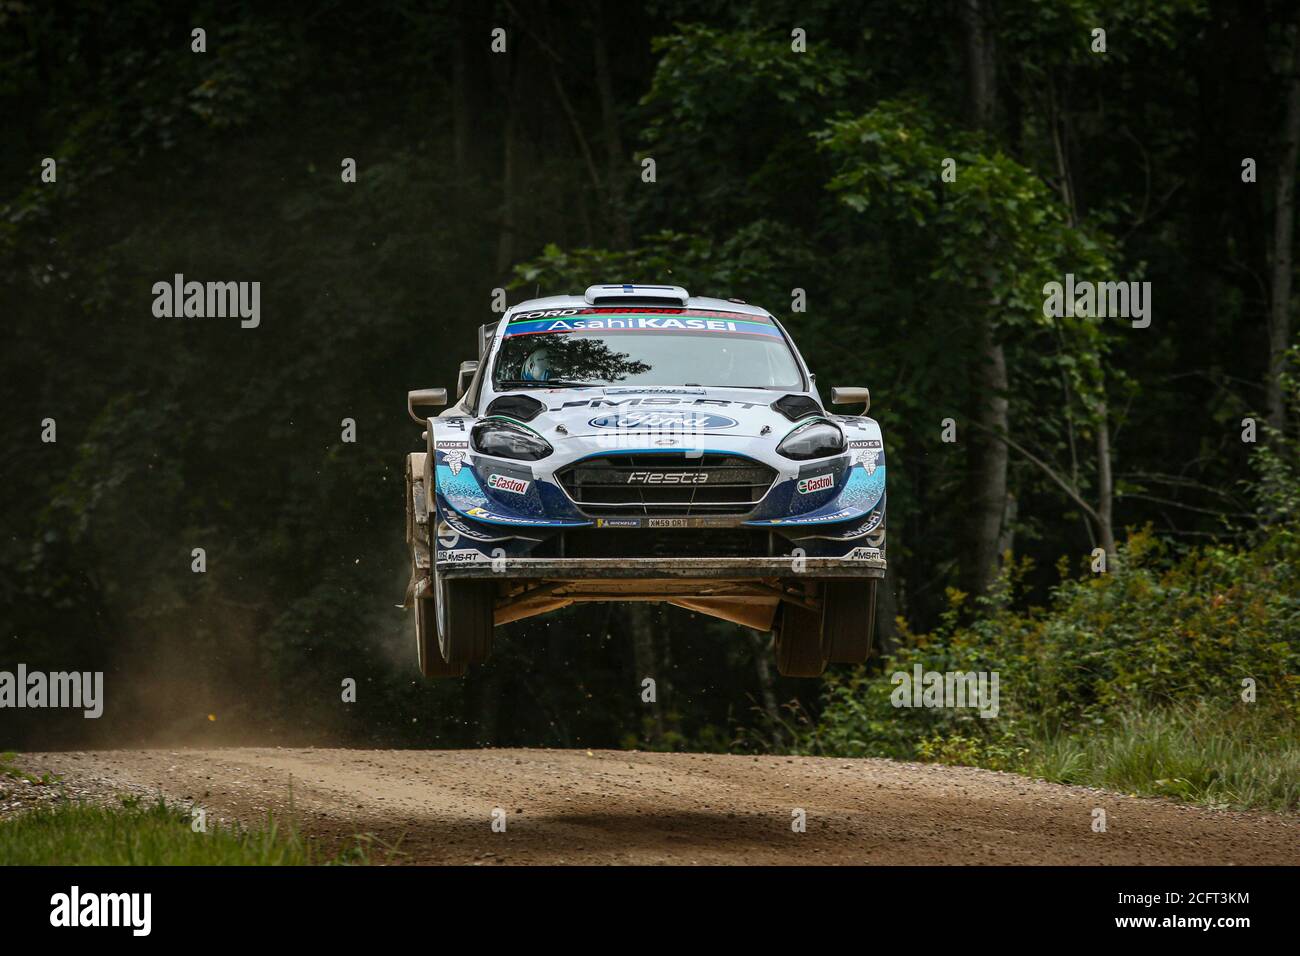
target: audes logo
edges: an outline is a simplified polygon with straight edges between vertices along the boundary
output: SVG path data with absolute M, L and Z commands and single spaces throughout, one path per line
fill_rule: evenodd
M 493 489 L 521 495 L 526 493 L 532 482 L 500 474 L 490 474 L 487 484 Z
M 799 480 L 797 487 L 799 494 L 809 494 L 825 490 L 833 487 L 835 479 L 833 474 L 828 473 L 810 477 Z

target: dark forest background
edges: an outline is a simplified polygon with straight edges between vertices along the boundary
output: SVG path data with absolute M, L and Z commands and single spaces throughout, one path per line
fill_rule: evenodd
M 453 384 L 500 287 L 512 302 L 605 281 L 675 281 L 697 294 L 744 297 L 786 321 L 823 385 L 869 385 L 890 460 L 890 576 L 880 615 L 886 649 L 970 610 L 1013 555 L 1022 607 L 1045 602 L 1061 574 L 1085 577 L 1094 547 L 1115 555 L 1129 529 L 1148 527 L 1167 549 L 1245 541 L 1258 517 L 1244 417 L 1258 420 L 1261 441 L 1295 432 L 1284 401 L 1300 90 L 1295 3 L 1253 0 L 976 0 L 537 2 L 28 3 L 0 0 L 0 461 L 0 668 L 106 670 L 108 706 L 102 719 L 6 711 L 1 743 L 30 747 L 132 741 L 745 748 L 767 746 L 784 703 L 823 707 L 819 682 L 776 679 L 765 636 L 670 608 L 595 605 L 501 629 L 494 658 L 463 681 L 422 682 L 405 611 L 402 465 L 420 437 L 403 409 L 407 388 Z M 1042 285 L 1065 275 L 1152 283 L 1152 321 L 1042 317 Z M 186 279 L 261 281 L 261 324 L 153 317 L 153 282 Z M 641 702 L 641 677 L 658 677 L 659 706 Z M 360 685 L 355 705 L 339 699 L 347 677 Z M 190 571 L 195 547 L 207 550 L 207 573 Z M 342 418 L 357 422 L 357 442 L 341 441 Z M 356 159 L 356 183 L 341 181 L 343 159 Z M 56 420 L 57 443 L 41 442 L 44 419 Z M 44 158 L 57 161 L 56 182 L 41 181 Z M 206 30 L 206 53 L 192 52 L 193 29 Z M 506 52 L 491 52 L 495 27 L 505 29 Z M 793 289 L 805 291 L 807 311 L 791 312 Z

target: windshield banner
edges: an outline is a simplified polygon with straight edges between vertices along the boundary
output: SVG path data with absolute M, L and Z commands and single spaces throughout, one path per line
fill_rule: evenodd
M 589 331 L 651 331 L 751 335 L 781 338 L 781 333 L 773 322 L 765 316 L 711 310 L 681 309 L 574 308 L 525 312 L 512 316 L 504 336 Z

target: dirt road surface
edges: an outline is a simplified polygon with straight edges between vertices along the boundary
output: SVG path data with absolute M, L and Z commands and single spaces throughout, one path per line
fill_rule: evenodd
M 25 754 L 17 761 L 32 772 L 52 771 L 80 793 L 157 793 L 208 808 L 210 818 L 262 823 L 268 811 L 293 816 L 302 830 L 337 848 L 363 832 L 397 851 L 376 854 L 389 863 L 431 864 L 1300 864 L 1300 821 L 1292 816 L 1201 809 L 972 769 L 906 764 L 882 760 L 567 750 L 390 751 L 249 748 L 245 749 L 108 751 Z M 1093 832 L 1094 807 L 1106 811 L 1106 832 Z M 492 832 L 494 809 L 505 810 L 506 832 Z M 793 832 L 794 810 L 806 813 L 806 832 Z

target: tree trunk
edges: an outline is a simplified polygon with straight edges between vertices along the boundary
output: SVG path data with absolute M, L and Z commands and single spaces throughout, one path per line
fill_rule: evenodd
M 663 739 L 664 731 L 663 713 L 665 705 L 666 675 L 659 671 L 655 643 L 655 633 L 649 605 L 644 602 L 630 602 L 625 609 L 625 619 L 630 630 L 632 639 L 638 707 L 650 708 L 655 740 Z M 647 677 L 655 680 L 656 702 L 648 704 L 641 701 L 642 683 Z
M 1099 531 L 1101 546 L 1105 551 L 1108 568 L 1113 562 L 1116 550 L 1113 526 L 1113 479 L 1107 404 L 1103 400 L 1100 406 L 1097 426 L 1097 454 L 1098 504 L 1097 508 Z
M 1007 395 L 1008 382 L 1004 351 L 996 341 L 991 317 L 986 314 L 977 318 L 976 337 L 971 382 L 977 428 L 968 430 L 969 468 L 966 503 L 968 510 L 966 560 L 963 577 L 965 589 L 974 596 L 983 595 L 996 576 L 1003 519 L 1007 502 L 1008 446 L 997 436 L 1010 434 Z
M 976 596 L 985 592 L 997 573 L 1000 536 L 1007 502 L 1008 448 L 997 436 L 1008 434 L 1007 372 L 1004 351 L 996 336 L 994 306 L 991 300 L 976 319 L 975 344 L 971 382 L 976 427 L 967 444 L 969 452 L 967 537 L 963 575 L 966 590 Z M 961 9 L 965 37 L 971 125 L 992 132 L 996 102 L 996 50 L 990 21 L 991 5 L 987 0 L 962 0 Z
M 489 747 L 497 745 L 499 694 L 499 683 L 497 675 L 491 670 L 480 677 L 477 688 L 478 742 L 480 746 Z
M 1014 552 L 1015 544 L 1015 529 L 1018 516 L 1018 500 L 1013 490 L 1008 490 L 1004 505 L 1000 536 L 997 550 L 1000 555 Z
M 458 0 L 453 22 L 456 33 L 451 65 L 452 159 L 458 175 L 488 179 L 489 159 L 496 154 L 491 151 L 491 138 L 485 134 L 485 115 L 499 116 L 497 104 L 507 100 L 508 57 L 489 53 L 488 39 L 494 23 L 490 5 L 470 0 Z
M 896 571 L 892 571 L 877 584 L 876 645 L 880 657 L 888 657 L 897 651 L 900 645 L 896 621 L 899 611 L 899 602 L 898 592 L 900 588 L 899 576 Z
M 780 716 L 770 664 L 772 652 L 771 636 L 746 628 L 744 632 L 749 641 L 754 659 L 756 674 L 758 679 L 763 708 L 770 721 L 774 745 L 779 746 L 782 738 Z
M 497 274 L 505 281 L 514 258 L 515 218 L 515 159 L 517 116 L 514 83 L 509 84 L 509 94 L 503 133 L 502 184 L 501 188 L 502 206 L 496 264 Z
M 593 33 L 594 77 L 599 100 L 607 163 L 606 190 L 615 248 L 624 249 L 630 244 L 630 231 L 624 206 L 625 186 L 634 171 L 623 152 L 623 145 L 619 129 L 617 106 L 610 69 L 605 29 L 604 3 L 597 0 L 593 5 L 594 28 Z
M 453 46 L 452 77 L 453 155 L 454 167 L 458 175 L 464 175 L 468 168 L 468 145 L 470 133 L 470 115 L 471 109 L 469 103 L 465 39 L 462 35 Z
M 968 97 L 971 124 L 979 129 L 988 130 L 992 127 L 995 112 L 996 96 L 996 48 L 990 22 L 991 4 L 986 0 L 962 0 L 961 9 L 967 55 Z
M 1292 258 L 1296 170 L 1300 140 L 1300 30 L 1294 24 L 1289 28 L 1290 54 L 1287 59 L 1287 95 L 1281 147 L 1275 183 L 1274 233 L 1269 332 L 1269 363 L 1267 381 L 1267 411 L 1269 424 L 1280 430 L 1286 426 L 1286 403 L 1281 382 L 1285 355 L 1289 343 L 1292 273 L 1293 265 Z

